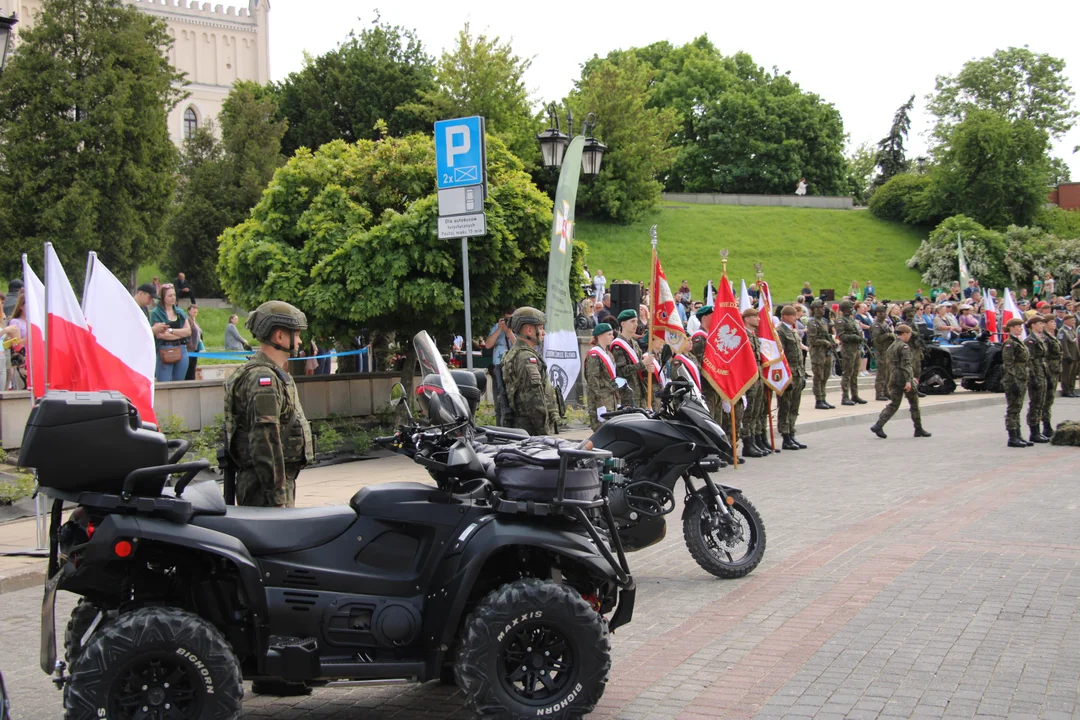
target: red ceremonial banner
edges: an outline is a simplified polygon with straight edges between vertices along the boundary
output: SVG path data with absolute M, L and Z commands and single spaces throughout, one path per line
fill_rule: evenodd
M 758 364 L 730 284 L 725 277 L 719 285 L 713 306 L 712 327 L 707 338 L 702 370 L 709 381 L 725 401 L 732 405 L 739 400 L 758 377 Z

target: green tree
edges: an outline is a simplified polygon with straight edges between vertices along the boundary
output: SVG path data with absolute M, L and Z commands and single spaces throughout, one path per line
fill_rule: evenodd
M 957 237 L 961 237 L 966 261 L 971 277 L 977 278 L 983 288 L 1004 288 L 1008 283 L 1008 273 L 1005 265 L 1006 243 L 1001 233 L 985 227 L 972 219 L 961 214 L 942 221 L 922 243 L 916 253 L 907 263 L 908 267 L 920 270 L 923 283 L 928 286 L 946 287 L 954 281 L 959 280 Z
M 414 135 L 348 144 L 336 140 L 315 151 L 301 150 L 280 169 L 247 220 L 222 234 L 218 269 L 227 297 L 250 308 L 270 298 L 287 298 L 309 314 L 312 335 L 345 341 L 361 332 L 394 333 L 407 349 L 414 333 L 424 328 L 436 337 L 446 337 L 463 324 L 463 299 L 459 244 L 438 239 L 434 147 L 430 136 Z M 488 137 L 489 196 L 486 201 L 488 236 L 470 245 L 472 311 L 475 327 L 484 329 L 508 303 L 544 305 L 552 214 L 550 200 L 534 186 L 522 165 L 497 138 Z M 579 253 L 575 253 L 574 277 L 581 272 Z M 405 381 L 411 382 L 412 365 L 406 362 Z
M 377 140 L 381 134 L 376 128 L 377 120 L 385 121 L 389 135 L 400 136 L 428 129 L 427 121 L 405 107 L 416 102 L 433 87 L 434 63 L 413 31 L 383 23 L 377 17 L 370 27 L 363 30 L 358 36 L 351 32 L 337 49 L 308 61 L 303 69 L 290 75 L 281 83 L 275 86 L 280 116 L 288 120 L 288 129 L 281 144 L 285 153 L 290 156 L 300 147 L 316 148 L 336 138 L 351 142 L 361 139 Z
M 408 108 L 421 114 L 429 124 L 437 120 L 476 115 L 485 117 L 487 134 L 497 136 L 529 169 L 539 161 L 540 153 L 535 137 L 539 131 L 539 120 L 534 114 L 524 76 L 532 61 L 515 54 L 509 42 L 482 34 L 474 36 L 467 22 L 452 49 L 444 50 L 437 65 L 434 88 L 423 93 L 422 103 Z
M 1028 120 L 1010 120 L 991 111 L 973 109 L 965 119 L 950 130 L 943 144 L 935 150 L 936 164 L 931 174 L 932 184 L 928 191 L 932 208 L 937 215 L 963 214 L 986 226 L 1001 230 L 1011 224 L 1023 226 L 1031 224 L 1036 212 L 1046 201 L 1046 188 L 1049 172 L 1047 135 Z
M 1025 121 L 1054 138 L 1060 138 L 1072 128 L 1079 116 L 1073 105 L 1074 92 L 1065 74 L 1065 60 L 1045 54 L 1035 53 L 1026 47 L 997 50 L 989 57 L 968 61 L 956 76 L 943 75 L 937 78 L 935 93 L 928 97 L 930 112 L 938 118 L 937 134 L 941 137 L 948 135 L 951 127 L 959 123 L 972 111 L 985 110 L 1014 121 Z
M 0 243 L 5 269 L 16 273 L 22 251 L 40 261 L 43 242 L 52 242 L 77 287 L 81 281 L 87 251 L 96 250 L 104 263 L 119 273 L 131 272 L 159 252 L 174 189 L 177 152 L 167 133 L 166 115 L 180 97 L 174 85 L 182 79 L 168 63 L 162 51 L 171 43 L 164 23 L 117 0 L 44 0 L 36 25 L 22 34 L 19 46 L 0 75 L 0 196 L 5 200 L 0 219 Z
M 1080 257 L 1080 236 L 1061 237 L 1037 227 L 1025 227 L 1011 226 L 1004 232 L 1004 241 L 1006 245 L 1005 264 L 1013 287 L 1028 285 L 1035 273 L 1042 277 L 1048 272 L 1059 278 L 1068 278 Z M 1068 293 L 1059 279 L 1057 292 L 1063 294 Z
M 869 143 L 864 143 L 847 156 L 848 192 L 852 197 L 855 204 L 865 206 L 869 202 L 876 166 L 876 152 Z
M 892 177 L 872 194 L 869 201 L 869 209 L 876 217 L 887 220 L 917 224 L 926 220 L 925 209 L 928 205 L 927 193 L 931 185 L 930 176 L 911 173 L 902 173 Z
M 184 272 L 200 294 L 207 297 L 219 297 L 221 290 L 217 275 L 218 239 L 223 230 L 242 221 L 259 200 L 275 171 L 284 161 L 280 151 L 281 140 L 286 129 L 286 120 L 275 120 L 276 107 L 272 96 L 260 85 L 240 81 L 225 100 L 220 117 L 222 136 L 220 143 L 215 139 L 212 128 L 200 129 L 183 144 L 176 207 L 168 226 L 170 240 L 165 269 L 171 272 Z
M 875 158 L 875 164 L 879 172 L 873 183 L 875 189 L 880 186 L 899 173 L 907 172 L 910 167 L 910 163 L 905 156 L 904 143 L 907 138 L 911 123 L 910 114 L 914 105 L 915 95 L 913 94 L 906 103 L 899 108 L 894 116 L 893 122 L 888 135 L 878 142 Z
M 625 224 L 633 222 L 658 203 L 663 187 L 658 179 L 669 170 L 677 152 L 668 142 L 678 125 L 677 113 L 671 108 L 647 108 L 647 88 L 655 72 L 648 66 L 631 56 L 619 63 L 605 62 L 592 70 L 572 96 L 569 104 L 578 118 L 583 120 L 589 112 L 595 112 L 597 120 L 595 135 L 607 145 L 599 176 L 594 180 L 584 183 L 579 191 L 578 206 L 582 213 L 606 218 Z

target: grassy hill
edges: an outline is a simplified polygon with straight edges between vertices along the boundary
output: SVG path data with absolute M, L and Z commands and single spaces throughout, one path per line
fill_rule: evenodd
M 880 298 L 910 298 L 921 284 L 919 273 L 906 267 L 906 261 L 915 253 L 922 239 L 918 232 L 904 225 L 879 220 L 868 212 L 793 208 L 666 204 L 630 227 L 581 220 L 575 236 L 588 245 L 588 265 L 593 272 L 602 269 L 609 283 L 617 279 L 648 280 L 650 249 L 649 227 L 658 225 L 658 253 L 673 291 L 684 279 L 689 280 L 693 295 L 697 300 L 708 278 L 717 282 L 721 275 L 720 249 L 729 249 L 728 275 L 738 287 L 738 279 L 755 280 L 754 262 L 761 262 L 776 301 L 793 299 L 808 280 L 815 291 L 834 287 L 838 295 L 846 291 L 854 279 L 862 286 L 872 279 Z

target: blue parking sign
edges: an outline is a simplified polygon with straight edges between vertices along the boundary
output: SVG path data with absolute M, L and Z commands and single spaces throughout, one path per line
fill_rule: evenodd
M 437 160 L 437 189 L 443 189 L 484 184 L 486 180 L 486 142 L 484 118 L 477 116 L 435 122 L 435 141 Z

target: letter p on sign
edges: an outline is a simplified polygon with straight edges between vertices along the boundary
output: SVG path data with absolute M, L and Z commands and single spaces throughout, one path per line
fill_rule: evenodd
M 461 155 L 469 153 L 471 146 L 471 140 L 469 127 L 465 125 L 453 125 L 445 127 L 445 133 L 446 161 L 447 167 L 454 167 L 454 163 L 456 155 Z M 460 138 L 460 141 L 455 139 Z

